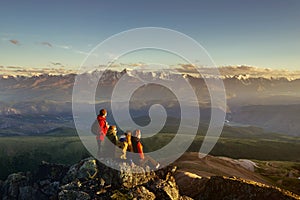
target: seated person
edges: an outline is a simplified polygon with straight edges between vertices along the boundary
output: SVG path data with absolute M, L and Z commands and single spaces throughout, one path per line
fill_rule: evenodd
M 126 154 L 127 151 L 132 152 L 133 152 L 133 149 L 131 139 L 131 131 L 126 131 L 119 139 L 119 144 L 118 146 L 122 149 L 122 153 L 124 153 L 119 157 L 122 159 L 127 159 Z
M 117 145 L 118 138 L 117 135 L 117 129 L 115 125 L 110 125 L 112 126 L 109 126 L 106 136 L 114 145 Z
M 134 153 L 138 153 L 138 157 L 135 157 L 134 161 L 137 165 L 138 164 L 142 166 L 146 166 L 144 165 L 148 162 L 150 162 L 157 170 L 160 166 L 160 164 L 151 157 L 146 155 L 144 155 L 143 148 L 143 146 L 140 140 L 141 136 L 141 131 L 137 129 L 137 130 L 134 131 L 134 137 L 132 137 L 132 144 Z
M 104 157 L 115 158 L 115 148 L 118 142 L 117 131 L 117 129 L 115 125 L 110 125 L 107 131 L 103 148 L 103 155 Z

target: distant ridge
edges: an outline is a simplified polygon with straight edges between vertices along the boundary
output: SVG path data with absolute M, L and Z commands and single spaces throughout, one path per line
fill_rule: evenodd
M 61 127 L 57 128 L 50 130 L 43 134 L 43 135 L 48 136 L 58 136 L 62 137 L 71 136 L 78 136 L 75 128 L 65 127 Z
M 300 71 L 294 71 L 283 69 L 276 69 L 256 67 L 255 66 L 239 65 L 232 66 L 228 65 L 229 66 L 221 66 L 217 68 L 220 72 L 221 78 L 230 78 L 235 77 L 240 79 L 255 78 L 278 79 L 285 78 L 289 80 L 294 80 L 300 78 Z M 28 69 L 20 67 L 12 67 L 1 66 L 0 74 L 0 78 L 10 78 L 27 77 L 50 76 L 65 76 L 79 74 L 76 70 L 61 68 L 51 68 L 53 69 L 45 68 L 32 68 Z M 178 64 L 178 66 L 165 70 L 174 74 L 187 74 L 191 75 L 195 74 L 194 65 L 188 64 Z M 107 71 L 125 72 L 129 74 L 134 73 L 138 71 L 144 71 L 138 68 L 137 68 L 135 64 L 130 64 L 122 70 L 117 70 L 113 67 Z M 202 75 L 206 77 L 210 77 L 211 73 L 211 68 L 205 67 L 198 67 L 198 69 Z M 88 71 L 82 72 L 80 74 L 87 74 L 98 73 L 102 69 L 107 67 L 101 64 L 100 66 Z M 160 74 L 162 72 L 153 70 L 152 71 L 148 70 L 146 73 Z

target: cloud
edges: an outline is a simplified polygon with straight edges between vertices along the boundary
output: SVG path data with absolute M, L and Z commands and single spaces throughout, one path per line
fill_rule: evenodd
M 48 42 L 41 42 L 40 44 L 45 46 L 52 47 L 54 46 L 50 43 Z
M 31 68 L 25 67 L 27 68 L 15 66 L 17 67 L 11 66 L 5 66 L 0 68 L 0 73 L 1 75 L 12 76 L 36 76 L 44 74 L 53 75 L 62 75 L 67 74 L 76 73 L 76 71 L 71 69 L 67 69 L 62 67 L 56 68 L 58 67 L 39 68 Z
M 106 53 L 106 56 L 110 59 L 117 59 L 118 57 L 119 56 L 113 53 Z
M 197 70 L 194 65 L 190 64 L 179 64 L 179 67 L 175 68 L 178 72 L 182 73 L 186 73 L 190 74 L 191 72 L 191 74 L 198 73 Z
M 70 45 L 63 45 L 59 44 L 55 44 L 52 46 L 59 48 L 72 51 L 74 53 L 80 54 L 86 56 L 91 56 L 98 57 L 98 53 L 97 55 L 96 53 L 90 54 L 90 52 L 88 52 L 80 50 L 74 48 Z
M 61 66 L 63 65 L 59 62 L 49 62 L 53 65 L 57 66 Z
M 86 56 L 90 54 L 89 53 L 79 50 L 74 50 L 74 52 L 79 54 L 86 55 Z
M 262 68 L 251 66 L 241 65 L 239 66 L 227 66 L 219 67 L 218 69 L 223 77 L 244 76 L 254 78 L 260 78 L 258 77 L 265 78 L 287 78 L 291 80 L 300 78 L 300 71 L 291 71 L 282 69 L 278 69 Z
M 87 56 L 91 56 L 98 57 L 98 54 L 92 53 L 94 54 L 90 54 L 90 52 L 86 52 L 81 50 L 75 49 L 71 46 L 69 45 L 53 45 L 56 47 L 67 50 L 70 50 L 75 53 Z
M 64 45 L 55 45 L 56 47 L 69 50 L 70 49 L 72 49 L 72 46 Z
M 130 64 L 130 66 L 137 67 L 142 67 L 146 65 L 145 63 L 140 62 L 138 63 L 134 63 Z
M 234 77 L 238 77 L 240 76 L 254 78 L 268 78 L 266 79 L 275 78 L 286 78 L 290 80 L 292 80 L 300 78 L 300 71 L 292 71 L 281 69 L 260 68 L 258 67 L 244 65 L 232 66 L 224 66 L 216 68 L 210 67 L 199 67 L 195 68 L 194 65 L 190 64 L 178 64 L 178 66 L 173 66 L 171 69 L 180 73 L 185 74 L 189 74 L 195 76 L 199 75 L 207 77 L 215 77 L 216 75 L 216 70 L 218 70 L 220 74 L 216 76 L 226 78 Z
M 20 42 L 18 40 L 14 39 L 10 39 L 9 42 L 15 45 L 20 45 Z
M 22 67 L 16 66 L 8 66 L 5 68 L 10 69 L 22 69 Z
M 171 72 L 183 74 L 189 74 L 197 77 L 201 74 L 202 76 L 209 77 L 214 77 L 214 73 L 216 69 L 218 69 L 222 78 L 244 77 L 257 78 L 286 78 L 290 80 L 300 79 L 300 71 L 293 71 L 277 69 L 261 68 L 250 66 L 240 65 L 242 66 L 225 66 L 217 68 L 199 67 L 195 68 L 195 65 L 189 64 L 177 64 L 179 65 L 170 66 L 167 70 Z M 69 66 L 65 66 L 61 62 L 51 61 L 47 66 L 47 68 L 33 68 L 18 66 L 0 66 L 0 75 L 10 75 L 31 76 L 35 76 L 43 74 L 59 75 L 64 74 L 77 73 L 77 71 L 73 69 Z M 149 71 L 162 70 L 161 68 L 157 69 L 147 65 L 143 63 L 115 63 L 109 67 L 113 70 L 121 70 L 125 68 L 145 71 Z M 104 65 L 97 68 L 100 69 L 107 67 Z M 91 69 L 92 70 L 96 69 L 93 66 Z
M 90 52 L 86 52 L 79 50 L 74 50 L 75 53 L 81 54 L 87 56 L 91 56 L 98 57 L 98 54 L 92 53 L 94 54 L 90 54 Z

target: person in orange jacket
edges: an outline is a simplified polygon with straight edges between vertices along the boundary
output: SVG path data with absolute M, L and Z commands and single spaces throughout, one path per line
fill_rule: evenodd
M 134 132 L 134 136 L 132 140 L 133 146 L 133 148 L 134 152 L 139 154 L 139 159 L 142 160 L 145 158 L 143 151 L 143 146 L 140 140 L 141 136 L 141 131 L 139 130 L 135 130 Z
M 139 162 L 137 163 L 143 166 L 149 161 L 157 170 L 160 166 L 160 164 L 151 157 L 149 156 L 145 156 L 143 150 L 143 146 L 140 140 L 141 138 L 141 131 L 138 129 L 134 131 L 134 137 L 132 137 L 132 143 L 133 149 L 135 153 L 138 153 L 139 157 Z

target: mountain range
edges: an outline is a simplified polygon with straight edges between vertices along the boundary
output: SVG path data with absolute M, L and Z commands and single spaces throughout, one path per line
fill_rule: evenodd
M 0 75 L 0 127 L 10 128 L 9 117 L 17 115 L 22 116 L 33 115 L 56 116 L 66 116 L 68 121 L 72 115 L 72 93 L 75 80 L 80 80 L 84 85 L 80 99 L 78 101 L 84 104 L 89 103 L 87 97 L 90 91 L 85 89 L 96 83 L 98 85 L 95 97 L 96 108 L 105 107 L 110 111 L 110 102 L 114 89 L 120 79 L 124 80 L 133 85 L 141 79 L 152 83 L 140 87 L 133 94 L 130 100 L 130 108 L 133 114 L 133 118 L 148 115 L 148 110 L 150 105 L 157 103 L 161 104 L 167 108 L 168 114 L 172 117 L 178 118 L 180 111 L 179 103 L 173 91 L 158 83 L 165 83 L 174 87 L 183 94 L 185 88 L 181 88 L 181 85 L 176 83 L 181 80 L 185 80 L 192 86 L 200 104 L 202 120 L 207 121 L 210 119 L 210 96 L 204 78 L 200 77 L 196 77 L 186 74 L 173 73 L 172 71 L 143 72 L 141 71 L 124 69 L 123 71 L 95 71 L 78 74 L 54 75 L 44 74 L 37 76 L 18 76 Z M 225 76 L 221 77 L 225 87 L 227 105 L 226 110 L 221 110 L 221 112 L 226 112 L 226 117 L 227 121 L 247 125 L 259 126 L 270 131 L 279 132 L 292 135 L 300 135 L 299 131 L 300 127 L 298 120 L 300 116 L 299 112 L 300 106 L 300 79 L 293 79 L 282 77 L 271 78 L 255 77 L 245 74 L 236 74 L 231 76 Z M 218 85 L 213 85 L 213 89 L 217 91 L 221 89 Z M 211 80 L 217 79 L 214 77 L 205 78 Z M 188 97 L 184 103 L 189 104 Z

